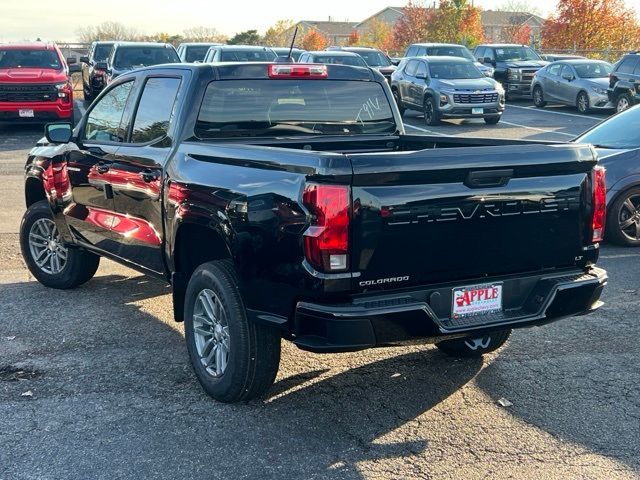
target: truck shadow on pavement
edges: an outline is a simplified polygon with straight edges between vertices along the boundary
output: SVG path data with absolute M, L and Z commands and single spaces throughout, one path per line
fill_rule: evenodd
M 51 291 L 34 282 L 0 285 L 0 298 L 6 299 L 0 313 L 0 365 L 35 373 L 22 381 L 0 382 L 0 416 L 6 423 L 0 434 L 0 479 L 19 474 L 27 478 L 43 473 L 52 478 L 101 478 L 97 471 L 112 479 L 124 472 L 137 472 L 139 478 L 188 478 L 201 474 L 201 468 L 215 457 L 220 478 L 363 478 L 354 467 L 355 462 L 419 454 L 428 446 L 421 433 L 412 439 L 379 443 L 379 439 L 438 405 L 472 379 L 481 368 L 481 362 L 454 362 L 432 349 L 401 349 L 401 354 L 389 357 L 389 352 L 364 357 L 375 361 L 364 364 L 360 354 L 350 354 L 346 367 L 340 356 L 310 356 L 290 346 L 284 347 L 281 367 L 285 372 L 300 359 L 306 364 L 290 375 L 282 374 L 266 400 L 236 405 L 218 404 L 203 393 L 190 368 L 180 327 L 174 328 L 167 286 L 141 276 L 101 275 L 74 291 Z M 186 446 L 203 441 L 208 449 L 189 449 L 189 455 L 180 454 Z M 162 318 L 146 313 L 148 309 L 162 309 Z M 340 362 L 338 373 L 330 376 L 332 362 Z M 27 390 L 34 396 L 21 396 Z

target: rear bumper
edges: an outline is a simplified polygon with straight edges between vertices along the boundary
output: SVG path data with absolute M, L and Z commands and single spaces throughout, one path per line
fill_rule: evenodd
M 466 336 L 474 332 L 527 327 L 548 323 L 565 317 L 589 313 L 602 305 L 599 299 L 608 279 L 605 271 L 595 267 L 585 271 L 574 269 L 552 274 L 483 279 L 480 283 L 503 282 L 503 312 L 458 319 L 450 319 L 453 287 L 461 287 L 459 283 L 436 286 L 390 294 L 386 293 L 354 296 L 349 303 L 335 304 L 322 304 L 303 302 L 297 304 L 295 316 L 295 344 L 302 349 L 317 352 L 334 352 L 359 350 L 373 347 L 416 342 L 423 343 L 436 343 L 442 340 Z
M 60 119 L 70 119 L 73 114 L 73 99 L 68 102 L 57 101 L 55 102 L 27 102 L 23 103 L 13 102 L 0 102 L 0 121 L 42 121 Z M 19 114 L 20 110 L 33 110 L 34 117 L 21 117 Z

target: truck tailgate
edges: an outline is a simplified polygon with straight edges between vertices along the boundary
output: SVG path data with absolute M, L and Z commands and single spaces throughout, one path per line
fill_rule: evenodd
M 354 278 L 354 289 L 391 288 L 434 282 L 439 283 L 575 265 L 580 261 L 584 247 L 590 243 L 591 188 L 590 172 L 598 160 L 591 147 L 583 145 L 520 145 L 423 150 L 414 152 L 349 154 L 353 167 L 352 270 L 360 274 Z

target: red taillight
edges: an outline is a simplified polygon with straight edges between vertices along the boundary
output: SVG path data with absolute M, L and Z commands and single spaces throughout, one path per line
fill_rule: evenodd
M 602 241 L 604 237 L 604 232 L 606 217 L 606 191 L 605 170 L 603 166 L 598 166 L 594 169 L 593 176 L 593 203 L 592 226 L 592 242 L 596 243 Z
M 349 220 L 350 190 L 349 186 L 335 185 L 309 184 L 305 187 L 303 195 L 303 202 L 313 215 L 311 225 L 304 233 L 305 254 L 308 261 L 315 267 L 325 271 L 343 271 L 348 269 Z
M 304 65 L 296 64 L 270 64 L 268 67 L 268 74 L 270 78 L 281 78 L 285 79 L 288 78 L 327 78 L 328 76 L 327 65 L 303 64 Z

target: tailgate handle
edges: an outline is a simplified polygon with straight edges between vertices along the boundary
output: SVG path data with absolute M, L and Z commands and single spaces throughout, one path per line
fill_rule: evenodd
M 505 169 L 501 170 L 481 171 L 469 172 L 464 182 L 465 185 L 470 188 L 493 187 L 498 187 L 505 186 L 513 176 L 513 169 Z

